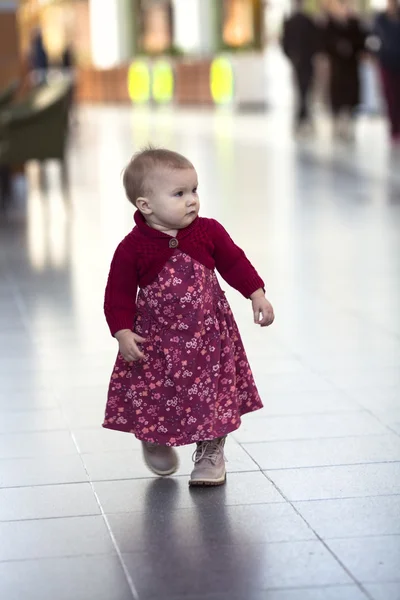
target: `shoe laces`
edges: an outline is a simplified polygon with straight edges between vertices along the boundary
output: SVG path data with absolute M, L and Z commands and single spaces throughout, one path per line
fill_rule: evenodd
M 225 461 L 226 459 L 224 452 L 224 437 L 221 441 L 221 439 L 200 442 L 197 447 L 193 454 L 192 459 L 195 464 L 199 462 L 203 459 L 210 460 L 215 465 L 221 453 Z

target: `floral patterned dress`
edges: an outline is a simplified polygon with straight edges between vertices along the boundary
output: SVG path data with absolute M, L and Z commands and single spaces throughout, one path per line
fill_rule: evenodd
M 111 377 L 103 427 L 132 433 L 141 440 L 169 446 L 177 446 L 224 436 L 238 428 L 243 414 L 263 408 L 232 312 L 214 272 L 180 251 L 175 251 L 154 282 L 139 291 L 134 331 L 146 339 L 142 349 L 146 357 L 141 361 L 127 363 L 119 353 Z

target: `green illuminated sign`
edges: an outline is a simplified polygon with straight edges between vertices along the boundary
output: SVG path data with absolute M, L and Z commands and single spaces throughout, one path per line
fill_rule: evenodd
M 160 60 L 154 63 L 152 74 L 152 98 L 158 103 L 165 103 L 169 102 L 173 99 L 174 89 L 174 77 L 173 70 L 170 63 L 165 60 Z
M 130 65 L 128 73 L 128 88 L 129 96 L 134 103 L 144 103 L 149 101 L 150 97 L 150 73 L 148 65 L 145 61 L 135 61 Z
M 234 98 L 234 78 L 232 65 L 228 58 L 222 57 L 218 57 L 211 63 L 210 76 L 210 85 L 212 98 L 216 104 L 226 104 L 232 102 Z

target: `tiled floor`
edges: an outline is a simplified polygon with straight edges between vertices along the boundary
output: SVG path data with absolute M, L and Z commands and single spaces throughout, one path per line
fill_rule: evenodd
M 0 225 L 0 597 L 9 600 L 321 600 L 400 600 L 400 174 L 400 154 L 388 150 L 382 121 L 361 121 L 355 146 L 348 149 L 331 143 L 326 124 L 322 122 L 317 140 L 297 144 L 290 139 L 287 114 L 233 116 L 226 112 L 182 112 L 95 108 L 82 110 L 72 149 L 70 190 L 62 194 L 56 165 L 49 165 L 46 188 L 40 189 L 36 166 L 29 168 L 30 192 L 26 205 L 21 201 Z M 116 348 L 107 331 L 102 314 L 102 293 L 113 248 L 132 225 L 132 212 L 121 191 L 120 172 L 133 150 L 150 141 L 185 152 L 198 167 L 203 214 L 220 219 L 264 275 L 277 318 L 273 327 L 262 331 L 254 327 L 248 302 L 228 290 L 265 404 L 263 411 L 247 416 L 227 445 L 229 477 L 226 488 L 188 491 L 192 448 L 182 449 L 179 476 L 157 481 L 142 464 L 139 444 L 130 436 L 100 429 L 107 385 Z

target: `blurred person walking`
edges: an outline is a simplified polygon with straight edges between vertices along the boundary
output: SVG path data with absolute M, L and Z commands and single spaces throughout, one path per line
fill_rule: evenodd
M 365 46 L 366 36 L 360 21 L 351 11 L 346 0 L 333 0 L 328 10 L 328 17 L 323 31 L 324 49 L 328 57 L 330 70 L 329 81 L 329 94 L 330 106 L 334 120 L 334 132 L 337 137 L 349 140 L 354 137 L 354 120 L 357 108 L 360 103 L 360 62 Z
M 63 75 L 68 78 L 71 84 L 70 101 L 70 120 L 72 125 L 78 125 L 78 119 L 76 110 L 75 106 L 76 86 L 76 58 L 74 49 L 72 43 L 67 43 L 64 48 L 61 55 L 61 61 L 60 65 L 62 70 Z
M 30 51 L 29 59 L 32 83 L 36 86 L 41 85 L 47 81 L 47 77 L 49 65 L 48 55 L 40 28 L 35 28 L 32 33 Z
M 378 39 L 378 58 L 380 69 L 383 92 L 385 97 L 390 125 L 392 139 L 394 143 L 400 144 L 400 0 L 388 0 L 387 5 L 387 9 L 377 15 L 374 26 L 374 33 Z
M 293 68 L 294 82 L 297 93 L 297 104 L 295 116 L 295 130 L 299 132 L 309 130 L 312 124 L 310 106 L 310 99 L 314 78 L 314 59 L 320 47 L 320 39 L 319 30 L 315 22 L 304 10 L 304 0 L 294 0 L 293 11 L 292 15 L 284 21 L 282 40 L 282 46 L 285 53 L 291 63 Z

